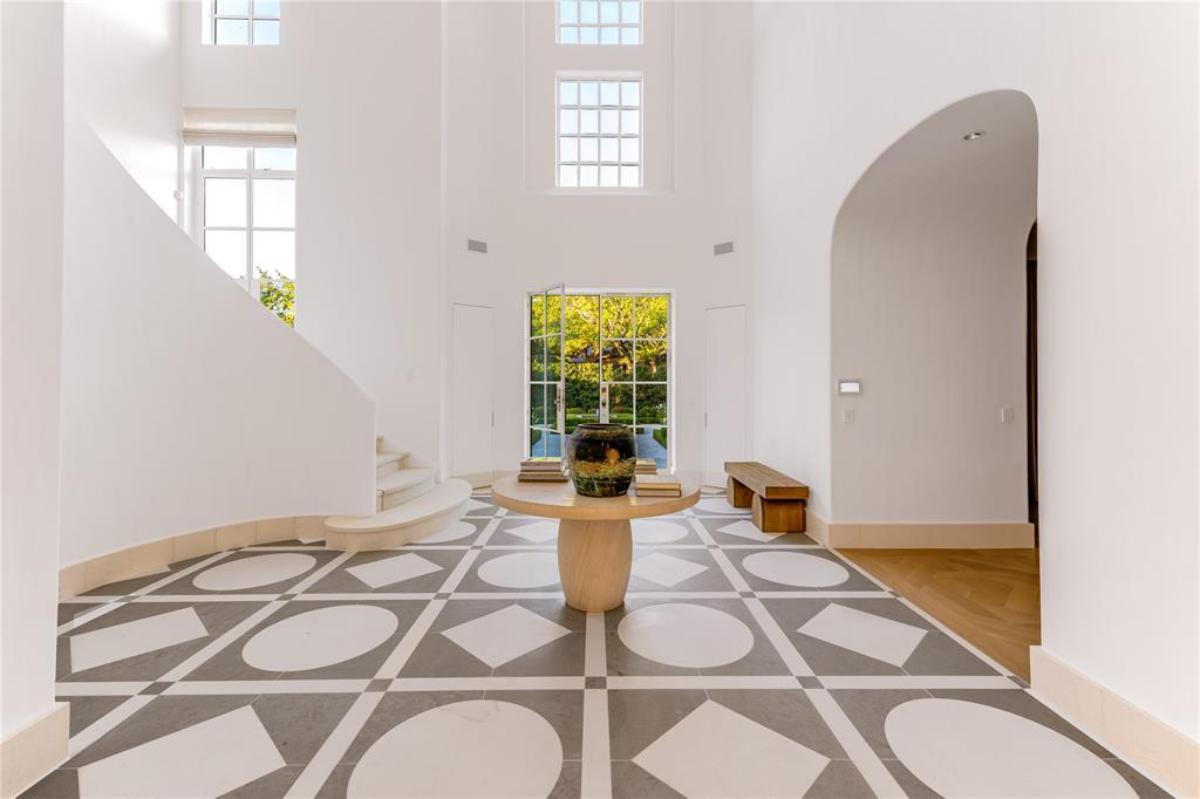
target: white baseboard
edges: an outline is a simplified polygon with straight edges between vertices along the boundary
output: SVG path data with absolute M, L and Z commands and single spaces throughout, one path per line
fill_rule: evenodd
M 1167 790 L 1179 797 L 1200 797 L 1200 743 L 1101 685 L 1039 646 L 1030 649 L 1031 673 L 1031 691 L 1034 696 Z
M 0 798 L 7 799 L 17 796 L 47 775 L 64 762 L 68 755 L 70 706 L 64 702 L 57 702 L 49 712 L 13 733 L 0 742 Z
M 1023 522 L 978 523 L 870 523 L 836 522 L 827 524 L 809 514 L 810 535 L 830 548 L 944 548 L 967 549 L 992 548 L 1032 548 L 1034 544 L 1034 529 L 1032 524 Z M 814 535 L 812 529 L 818 526 L 815 521 L 822 525 L 824 538 Z
M 64 600 L 107 584 L 167 571 L 171 563 L 216 553 L 228 549 L 300 538 L 324 538 L 326 533 L 323 522 L 325 516 L 305 516 L 268 519 L 191 532 L 167 537 L 113 552 L 63 567 L 59 571 L 59 599 Z

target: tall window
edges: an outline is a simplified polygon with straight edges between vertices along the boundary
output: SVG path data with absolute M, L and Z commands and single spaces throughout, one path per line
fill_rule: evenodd
M 206 145 L 201 148 L 200 199 L 204 251 L 223 269 L 290 325 L 294 321 L 293 308 L 295 285 L 295 185 L 296 151 L 294 147 L 239 147 Z
M 212 43 L 219 45 L 278 45 L 280 41 L 280 0 L 212 0 Z
M 635 45 L 641 43 L 641 0 L 558 0 L 558 40 L 560 44 L 607 45 Z
M 669 362 L 670 296 L 661 294 L 567 294 L 560 296 L 553 294 L 533 294 L 530 298 L 530 454 L 555 456 L 561 453 L 559 434 L 569 435 L 580 424 L 600 421 L 630 425 L 635 429 L 638 457 L 655 459 L 660 467 L 668 466 L 669 432 Z M 554 423 L 556 396 L 562 393 L 562 425 Z
M 640 79 L 601 79 L 566 78 L 558 80 L 557 186 L 564 187 L 636 188 L 642 186 L 642 85 Z

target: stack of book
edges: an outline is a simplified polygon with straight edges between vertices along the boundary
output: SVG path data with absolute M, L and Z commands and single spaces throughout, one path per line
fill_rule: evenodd
M 638 458 L 636 464 L 636 474 L 657 474 L 657 464 L 655 460 L 651 458 Z
M 517 481 L 524 482 L 564 482 L 568 480 L 561 458 L 553 457 L 533 457 L 521 462 Z
M 641 497 L 659 497 L 676 498 L 681 496 L 681 483 L 675 475 L 669 474 L 635 474 L 635 480 L 636 494 Z

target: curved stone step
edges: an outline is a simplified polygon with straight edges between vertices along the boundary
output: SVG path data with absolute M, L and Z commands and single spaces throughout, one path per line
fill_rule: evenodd
M 377 477 L 382 477 L 403 468 L 406 464 L 409 454 L 408 452 L 398 451 L 391 451 L 389 452 L 377 452 L 376 457 L 377 473 Z
M 461 515 L 472 490 L 468 482 L 458 479 L 451 479 L 434 487 L 425 493 L 397 507 L 366 517 L 335 516 L 327 518 L 324 523 L 327 530 L 326 547 L 346 551 L 370 550 L 396 547 L 419 540 L 438 531 Z
M 434 470 L 426 468 L 402 468 L 377 479 L 377 495 L 376 510 L 380 511 L 394 508 L 425 493 L 434 487 Z

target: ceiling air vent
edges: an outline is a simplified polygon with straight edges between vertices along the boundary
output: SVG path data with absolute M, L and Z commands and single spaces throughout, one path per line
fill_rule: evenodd
M 473 239 L 467 239 L 467 247 L 468 251 L 486 254 L 488 250 L 487 242 Z
M 714 256 L 718 256 L 732 253 L 734 249 L 734 241 L 728 241 L 726 242 L 718 243 L 714 245 L 713 250 Z

